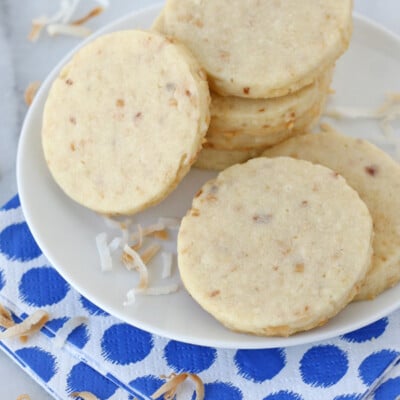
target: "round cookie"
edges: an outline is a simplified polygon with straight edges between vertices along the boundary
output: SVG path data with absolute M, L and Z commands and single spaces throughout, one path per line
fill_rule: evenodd
M 348 184 L 356 190 L 369 209 L 374 223 L 373 257 L 371 267 L 361 288 L 355 299 L 360 300 L 366 300 L 371 299 L 400 281 L 400 166 L 384 152 L 366 141 L 344 136 L 327 127 L 328 130 L 318 134 L 310 134 L 294 138 L 268 150 L 263 154 L 268 157 L 290 156 L 306 160 L 326 166 L 338 172 L 347 180 Z
M 193 201 L 192 208 L 182 221 L 178 237 L 178 264 L 182 280 L 189 293 L 202 307 L 228 328 L 237 331 L 270 336 L 285 336 L 321 325 L 340 311 L 357 293 L 360 282 L 365 276 L 371 260 L 372 221 L 367 208 L 356 193 L 341 176 L 327 168 L 304 161 L 283 157 L 275 159 L 258 158 L 230 168 L 219 174 L 217 178 L 205 184 Z
M 66 194 L 79 203 L 95 211 L 110 214 L 132 214 L 161 201 L 170 193 L 189 170 L 201 148 L 209 123 L 209 111 L 210 95 L 205 76 L 196 60 L 186 48 L 156 33 L 132 30 L 113 33 L 100 37 L 79 50 L 62 70 L 52 86 L 44 110 L 42 136 L 44 155 L 53 177 Z
M 311 83 L 336 60 L 348 47 L 352 29 L 352 0 L 337 1 L 333 0 L 310 0 L 306 6 L 297 0 L 285 0 L 281 1 L 269 0 L 229 1 L 199 0 L 167 0 L 161 21 L 157 22 L 155 28 L 170 36 L 175 37 L 189 47 L 207 72 L 211 88 L 218 94 L 252 98 L 268 98 L 286 95 Z
M 308 132 L 318 120 L 323 110 L 325 102 L 321 98 L 321 103 L 317 104 L 310 110 L 299 116 L 293 115 L 289 116 L 287 122 L 282 123 L 281 125 L 271 126 L 265 129 L 264 135 L 259 134 L 255 135 L 237 130 L 220 132 L 215 130 L 210 127 L 206 136 L 208 146 L 220 150 L 237 150 L 244 151 L 268 148 L 294 136 Z
M 207 147 L 204 147 L 199 154 L 198 158 L 195 163 L 194 167 L 202 169 L 214 170 L 221 171 L 233 165 L 237 164 L 242 163 L 252 158 L 258 157 L 266 149 L 250 150 L 220 150 Z
M 327 96 L 333 73 L 333 67 L 331 67 L 320 76 L 314 83 L 307 86 L 300 90 L 285 96 L 269 99 L 248 99 L 230 96 L 220 96 L 212 92 L 211 95 L 212 100 L 211 105 L 211 119 L 209 132 L 217 134 L 224 132 L 237 132 L 241 134 L 256 136 L 260 136 L 273 135 L 275 131 L 280 131 L 285 127 L 291 126 L 296 123 L 296 120 L 314 109 L 321 109 Z

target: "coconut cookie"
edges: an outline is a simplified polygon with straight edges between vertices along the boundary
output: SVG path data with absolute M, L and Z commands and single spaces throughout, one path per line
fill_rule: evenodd
M 340 173 L 359 194 L 369 209 L 373 219 L 375 235 L 373 243 L 373 249 L 374 253 L 371 268 L 359 293 L 356 297 L 357 300 L 371 299 L 400 281 L 400 166 L 385 153 L 373 145 L 365 141 L 344 136 L 332 130 L 328 130 L 316 135 L 310 134 L 292 139 L 266 151 L 264 155 L 269 157 L 284 156 L 291 156 L 324 165 Z
M 269 0 L 230 1 L 200 0 L 168 0 L 163 12 L 163 17 L 157 23 L 155 28 L 170 36 L 175 37 L 188 46 L 208 73 L 211 88 L 218 94 L 252 98 L 266 98 L 282 96 L 299 89 L 311 83 L 336 60 L 348 47 L 352 29 L 352 0 L 309 0 L 306 7 L 299 0 L 285 0 L 281 1 Z
M 296 121 L 316 109 L 321 110 L 325 102 L 327 96 L 333 73 L 333 66 L 318 78 L 314 83 L 307 86 L 300 90 L 285 96 L 269 99 L 248 99 L 230 96 L 220 96 L 211 92 L 212 101 L 211 106 L 211 120 L 209 130 L 209 134 L 214 134 L 236 132 L 241 134 L 266 137 L 267 135 L 272 136 L 271 141 L 273 145 L 273 135 L 278 131 L 293 129 L 296 125 Z
M 201 169 L 205 169 L 221 171 L 233 165 L 244 162 L 252 158 L 260 156 L 265 149 L 253 150 L 219 150 L 207 147 L 202 149 L 194 166 Z
M 178 264 L 183 283 L 190 294 L 203 308 L 231 330 L 269 336 L 285 336 L 321 325 L 340 311 L 355 295 L 369 267 L 371 259 L 372 222 L 367 208 L 356 193 L 343 178 L 328 168 L 314 165 L 309 162 L 283 157 L 274 159 L 258 158 L 225 170 L 216 179 L 206 183 L 195 198 L 191 209 L 183 220 L 178 234 Z
M 216 131 L 210 127 L 207 133 L 206 137 L 208 145 L 213 148 L 223 150 L 241 150 L 243 151 L 260 149 L 270 147 L 294 136 L 308 132 L 318 120 L 324 108 L 325 102 L 321 100 L 321 103 L 317 104 L 311 109 L 306 112 L 302 115 L 298 116 L 294 113 L 288 116 L 287 121 L 277 125 L 267 127 L 263 135 L 259 134 L 254 135 L 250 133 L 244 133 L 239 130 L 226 131 L 222 132 Z
M 53 177 L 66 194 L 79 203 L 95 211 L 110 214 L 132 214 L 161 201 L 170 193 L 189 170 L 196 158 L 208 127 L 210 95 L 205 77 L 197 61 L 187 49 L 157 34 L 141 31 L 123 31 L 102 36 L 81 49 L 63 69 L 52 86 L 44 110 L 42 134 L 43 147 L 46 160 Z

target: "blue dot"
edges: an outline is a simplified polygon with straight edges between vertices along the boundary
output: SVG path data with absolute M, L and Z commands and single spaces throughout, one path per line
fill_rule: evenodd
M 54 376 L 57 370 L 55 357 L 49 353 L 43 350 L 38 347 L 32 347 L 28 348 L 23 348 L 15 351 L 16 355 L 37 375 L 45 382 L 49 382 L 52 377 Z
M 111 381 L 84 363 L 77 363 L 71 370 L 67 378 L 67 387 L 69 392 L 74 392 L 87 391 L 93 393 L 97 397 L 103 400 L 107 399 L 113 395 L 117 389 L 117 386 Z
M 283 369 L 286 363 L 286 359 L 284 351 L 281 349 L 268 349 L 264 350 L 238 350 L 235 355 L 235 363 L 239 371 L 240 375 L 249 380 L 260 383 L 273 378 Z
M 216 382 L 212 383 L 206 384 L 204 386 L 205 390 L 205 394 L 204 398 L 208 400 L 242 400 L 243 398 L 242 392 L 236 387 L 228 383 Z M 196 398 L 194 393 L 192 399 Z
M 91 315 L 98 316 L 109 316 L 109 314 L 101 309 L 91 302 L 84 297 L 82 295 L 80 298 L 80 301 L 82 305 Z
M 381 376 L 384 371 L 394 362 L 397 357 L 399 353 L 389 350 L 384 350 L 377 352 L 370 355 L 364 359 L 359 368 L 359 374 L 363 382 L 367 385 L 371 385 L 377 378 Z
M 69 342 L 78 348 L 81 349 L 86 345 L 90 338 L 90 336 L 87 328 L 86 325 L 82 324 L 71 332 L 67 339 Z
M 4 288 L 6 281 L 4 275 L 4 273 L 1 269 L 0 272 L 0 291 Z
M 20 206 L 20 202 L 19 197 L 20 196 L 16 195 L 6 203 L 0 210 L 4 210 L 4 211 L 18 208 Z
M 129 384 L 134 390 L 139 392 L 144 395 L 149 397 L 159 389 L 165 382 L 165 381 L 157 377 L 150 375 L 146 376 L 140 377 L 130 382 Z M 162 399 L 162 396 L 158 397 Z
M 70 289 L 69 286 L 61 276 L 52 267 L 40 267 L 38 268 L 33 268 L 27 271 L 22 277 L 19 286 L 20 298 L 26 303 L 33 306 L 41 307 L 55 304 L 64 299 Z
M 170 341 L 166 346 L 164 350 L 164 356 L 169 366 L 177 372 L 186 371 L 184 372 L 198 373 L 207 369 L 213 364 L 217 357 L 217 353 L 215 349 L 207 347 L 192 345 L 175 341 Z
M 285 391 L 279 391 L 279 392 L 272 394 L 264 398 L 263 400 L 303 400 L 303 398 L 299 395 L 293 392 Z
M 334 400 L 360 400 L 362 396 L 361 394 L 346 394 L 348 395 L 343 395 L 335 397 Z
M 388 319 L 384 318 L 372 324 L 353 332 L 347 334 L 341 337 L 349 342 L 358 343 L 366 342 L 379 337 L 384 333 L 388 324 Z
M 317 387 L 330 387 L 340 381 L 346 373 L 348 369 L 348 361 L 346 353 L 337 347 L 332 345 L 322 345 L 311 348 L 305 353 L 300 362 L 300 370 L 303 381 L 307 384 Z
M 127 324 L 116 324 L 107 329 L 104 333 L 101 343 L 103 357 L 110 362 L 121 365 L 126 365 L 140 361 L 150 354 L 153 347 L 153 342 L 152 335 Z
M 379 386 L 377 390 L 375 391 L 375 395 L 374 400 L 397 400 L 399 395 L 400 395 L 400 377 L 390 379 L 385 382 Z
M 0 250 L 7 258 L 12 260 L 27 261 L 32 260 L 41 255 L 41 251 L 34 240 L 26 223 L 24 222 L 17 224 L 11 225 L 4 229 L 0 234 Z

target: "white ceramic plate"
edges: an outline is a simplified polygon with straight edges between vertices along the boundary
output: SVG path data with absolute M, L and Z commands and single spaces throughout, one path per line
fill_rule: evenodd
M 393 288 L 372 301 L 352 304 L 323 327 L 288 338 L 265 338 L 231 332 L 226 329 L 200 308 L 183 289 L 173 295 L 154 297 L 140 297 L 133 307 L 123 307 L 125 293 L 135 285 L 136 279 L 121 266 L 111 273 L 101 273 L 95 243 L 95 236 L 106 229 L 104 223 L 100 217 L 75 203 L 65 196 L 51 178 L 43 157 L 40 137 L 43 106 L 51 83 L 64 63 L 71 57 L 72 52 L 56 67 L 42 86 L 26 118 L 20 139 L 17 164 L 17 172 L 19 191 L 25 216 L 35 238 L 52 265 L 81 293 L 97 305 L 123 321 L 153 333 L 189 343 L 227 348 L 267 348 L 296 345 L 334 337 L 364 326 L 388 314 L 400 306 L 400 286 Z M 356 107 L 376 107 L 382 103 L 385 92 L 400 91 L 400 41 L 387 31 L 362 18 L 356 17 L 352 44 L 350 49 L 338 63 L 333 87 L 337 90 L 333 100 L 338 105 Z M 190 206 L 192 197 L 202 184 L 216 174 L 193 169 L 174 193 L 163 203 L 137 216 L 137 220 L 145 224 L 156 221 L 159 216 L 183 216 Z M 125 17 L 109 25 L 88 40 L 110 31 L 134 28 L 148 28 L 161 8 L 155 7 Z M 381 142 L 382 134 L 377 123 L 370 121 L 342 121 L 338 126 L 346 133 Z M 152 268 L 154 284 L 164 284 L 156 279 L 156 271 L 161 269 L 161 259 L 157 257 Z M 170 243 L 165 246 L 173 251 L 176 243 Z

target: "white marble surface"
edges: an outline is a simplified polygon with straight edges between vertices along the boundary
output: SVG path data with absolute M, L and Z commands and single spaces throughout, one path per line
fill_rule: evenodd
M 32 18 L 45 14 L 51 14 L 58 6 L 58 0 L 40 0 L 30 1 L 0 0 L 0 205 L 16 193 L 15 162 L 19 133 L 27 108 L 23 100 L 23 94 L 28 84 L 34 81 L 42 81 L 64 54 L 78 43 L 78 39 L 67 37 L 59 37 L 52 39 L 45 35 L 36 43 L 31 43 L 27 39 Z M 0 399 L 16 399 L 21 393 L 29 393 L 33 400 L 45 400 L 51 398 L 2 353 L 0 353 Z M 355 11 L 376 21 L 400 35 L 400 0 L 355 0 Z M 152 0 L 110 0 L 111 5 L 105 13 L 90 22 L 89 26 L 95 30 L 113 19 L 133 11 L 160 2 Z M 85 0 L 77 14 L 83 13 L 94 4 L 91 0 Z

